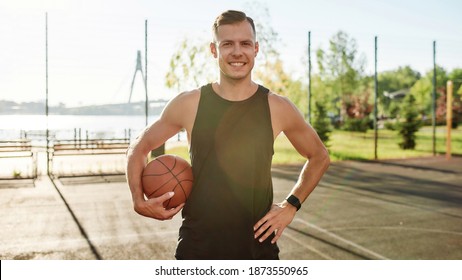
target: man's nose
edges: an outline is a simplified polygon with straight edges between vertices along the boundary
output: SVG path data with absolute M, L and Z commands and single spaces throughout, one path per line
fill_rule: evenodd
M 240 45 L 239 44 L 235 44 L 232 51 L 232 55 L 235 56 L 241 56 L 242 54 L 242 49 Z

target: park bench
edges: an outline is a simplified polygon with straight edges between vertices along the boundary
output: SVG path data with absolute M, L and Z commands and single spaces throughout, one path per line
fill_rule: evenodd
M 125 155 L 127 149 L 129 145 L 129 139 L 123 138 L 119 139 L 84 139 L 56 140 L 52 141 L 49 150 L 49 173 L 55 177 L 74 176 L 103 175 L 112 175 L 123 174 L 124 170 L 120 168 L 109 170 L 105 170 L 103 166 L 109 165 L 113 159 L 109 156 L 114 155 Z M 58 158 L 62 159 L 61 165 L 68 167 L 67 173 L 57 170 L 55 164 Z M 93 165 L 99 161 L 99 167 L 95 169 Z M 82 169 L 86 164 L 87 170 Z
M 9 140 L 0 140 L 0 159 L 2 163 L 2 171 L 10 172 L 11 177 L 3 173 L 0 178 L 5 179 L 33 179 L 37 178 L 37 155 L 32 146 L 31 140 L 27 139 L 13 139 Z M 25 164 L 24 161 L 20 161 L 21 158 L 29 158 L 31 159 L 29 164 Z M 24 172 L 28 165 L 30 167 L 28 172 Z M 12 166 L 13 170 L 9 170 Z

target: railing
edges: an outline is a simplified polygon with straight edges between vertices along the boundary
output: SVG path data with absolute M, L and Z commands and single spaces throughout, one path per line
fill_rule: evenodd
M 2 159 L 2 162 L 11 159 L 30 158 L 31 160 L 28 165 L 30 168 L 31 172 L 26 172 L 29 174 L 24 175 L 24 167 L 26 167 L 22 161 L 20 164 L 20 168 L 17 168 L 14 163 L 10 163 L 6 164 L 5 163 L 6 167 L 13 167 L 13 170 L 11 170 L 10 176 L 0 176 L 0 179 L 33 179 L 37 178 L 37 155 L 32 146 L 31 140 L 25 139 L 13 139 L 9 140 L 0 140 L 0 159 Z

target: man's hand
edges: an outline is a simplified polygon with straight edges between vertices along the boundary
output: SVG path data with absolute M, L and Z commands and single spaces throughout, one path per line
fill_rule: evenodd
M 134 210 L 139 214 L 146 217 L 153 218 L 159 220 L 169 220 L 173 218 L 173 216 L 177 214 L 183 207 L 184 203 L 174 208 L 169 209 L 165 209 L 163 205 L 164 202 L 171 198 L 174 194 L 173 192 L 169 192 L 159 197 L 149 199 L 135 202 L 134 206 Z
M 257 223 L 254 227 L 255 235 L 255 239 L 259 238 L 259 242 L 263 242 L 265 240 L 274 232 L 276 236 L 270 241 L 275 244 L 282 234 L 284 230 L 292 221 L 296 213 L 297 209 L 293 206 L 284 201 L 283 203 L 273 204 L 269 212 L 261 219 Z

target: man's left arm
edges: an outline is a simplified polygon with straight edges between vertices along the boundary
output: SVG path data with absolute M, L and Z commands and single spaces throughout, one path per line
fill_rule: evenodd
M 292 196 L 298 199 L 301 205 L 305 201 L 317 185 L 328 167 L 330 162 L 328 151 L 313 128 L 307 124 L 300 113 L 292 103 L 286 99 L 282 99 L 275 108 L 272 117 L 280 125 L 281 129 L 297 151 L 307 160 L 302 170 L 298 180 L 287 197 Z M 261 219 L 254 225 L 255 237 L 261 242 L 265 241 L 274 231 L 275 237 L 271 240 L 274 244 L 280 237 L 285 228 L 291 223 L 298 209 L 286 199 L 282 202 L 273 204 L 271 210 Z

